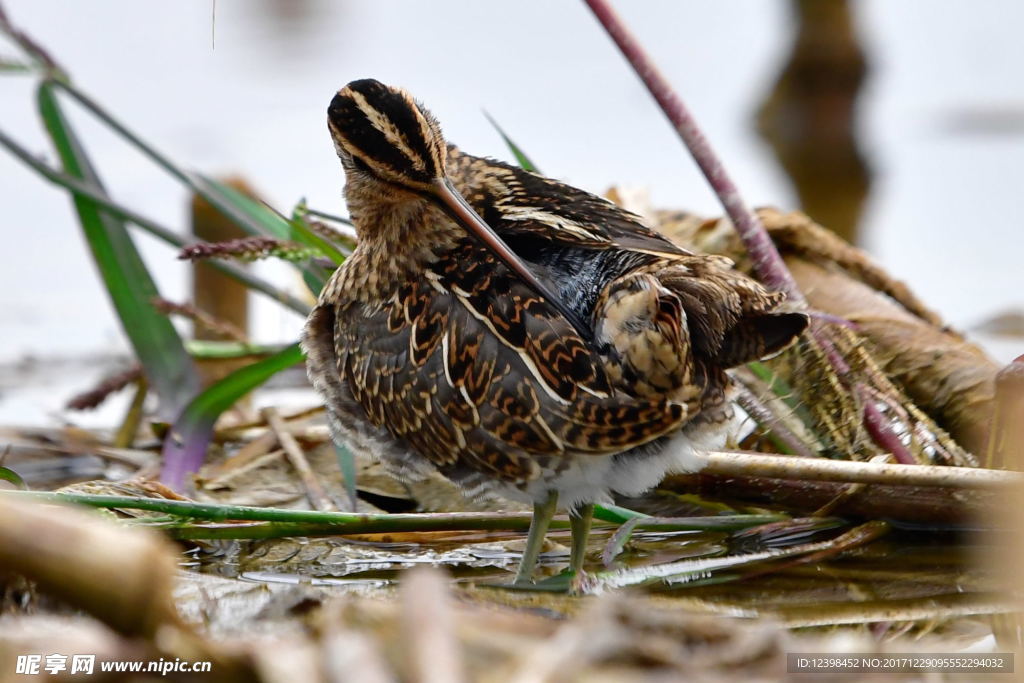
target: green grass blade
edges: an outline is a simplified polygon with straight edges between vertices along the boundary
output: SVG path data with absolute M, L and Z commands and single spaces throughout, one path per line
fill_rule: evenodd
M 528 171 L 539 173 L 537 166 L 531 160 L 521 149 L 504 131 L 494 119 L 485 110 L 484 115 L 499 134 L 517 161 L 520 167 Z
M 305 205 L 305 200 L 303 200 L 302 205 L 304 214 L 349 226 L 353 226 L 351 219 L 335 214 L 311 208 Z
M 595 519 L 612 523 L 621 524 L 633 518 L 648 518 L 648 515 L 619 506 L 609 504 L 607 505 L 595 505 L 594 512 Z
M 197 238 L 190 235 L 186 237 L 132 210 L 93 188 L 82 181 L 55 170 L 35 157 L 35 156 L 0 129 L 0 147 L 6 148 L 11 154 L 47 180 L 70 191 L 77 197 L 89 199 L 112 214 L 142 229 L 166 243 L 180 248 L 195 243 Z M 276 286 L 233 263 L 214 259 L 209 261 L 210 266 L 217 269 L 255 291 L 267 296 L 302 315 L 308 315 L 310 306 Z
M 22 477 L 18 473 L 11 469 L 4 466 L 0 466 L 0 480 L 7 481 L 23 490 L 28 490 L 28 486 Z
M 194 365 L 172 323 L 152 306 L 151 302 L 159 293 L 122 220 L 85 197 L 74 195 L 73 202 L 89 247 L 120 321 L 150 384 L 160 399 L 159 414 L 165 419 L 174 419 L 198 388 L 199 382 Z M 37 90 L 37 100 L 40 114 L 67 174 L 86 182 L 94 191 L 105 194 L 97 174 L 62 112 L 54 94 L 51 82 L 44 82 Z
M 205 199 L 215 208 L 250 234 L 267 235 L 281 239 L 291 239 L 291 230 L 288 221 L 263 205 L 236 191 L 201 175 L 188 172 L 128 128 L 85 93 L 71 83 L 55 80 L 46 80 L 46 85 L 61 89 L 115 132 L 137 148 L 153 162 Z M 313 293 L 318 294 L 329 273 L 313 263 L 301 267 L 303 277 Z
M 219 416 L 244 396 L 265 382 L 276 373 L 302 362 L 304 358 L 298 344 L 294 344 L 266 358 L 235 371 L 209 387 L 192 400 L 172 427 L 164 443 L 161 480 L 172 488 L 179 489 L 183 488 L 186 475 L 197 470 L 204 460 L 215 423 Z

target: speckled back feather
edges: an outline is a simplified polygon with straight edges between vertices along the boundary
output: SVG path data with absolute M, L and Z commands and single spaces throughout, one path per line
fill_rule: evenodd
M 447 166 L 452 181 L 503 238 L 584 315 L 593 318 L 598 342 L 605 348 L 609 374 L 621 389 L 641 395 L 668 395 L 680 401 L 721 396 L 727 377 L 720 371 L 780 352 L 806 327 L 806 315 L 776 311 L 785 298 L 735 270 L 726 257 L 690 253 L 644 225 L 640 217 L 590 193 L 495 160 L 470 156 L 449 144 Z M 702 412 L 699 399 L 693 414 Z

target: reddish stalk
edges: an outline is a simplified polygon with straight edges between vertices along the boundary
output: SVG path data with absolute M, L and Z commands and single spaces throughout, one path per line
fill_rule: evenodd
M 859 383 L 854 387 L 863 405 L 863 423 L 874 443 L 892 455 L 896 461 L 902 464 L 918 464 L 912 453 L 902 442 L 899 436 L 893 429 L 890 420 L 877 405 L 875 401 L 885 401 L 876 392 L 863 383 Z
M 736 186 L 686 106 L 612 7 L 606 0 L 584 0 L 619 48 L 653 96 L 693 157 L 719 199 L 751 256 L 755 270 L 762 281 L 772 289 L 785 292 L 791 302 L 804 302 L 804 298 L 783 260 L 760 220 L 745 204 Z
M 41 45 L 13 24 L 10 20 L 4 6 L 0 3 L 0 34 L 5 34 L 29 56 L 45 69 L 51 77 L 61 80 L 66 78 L 64 70 Z
M 649 90 L 691 154 L 719 199 L 751 256 L 754 269 L 759 278 L 772 289 L 785 292 L 791 302 L 805 304 L 806 300 L 758 216 L 744 203 L 737 188 L 688 109 L 607 0 L 584 0 Z M 875 405 L 868 400 L 865 404 L 864 424 L 874 440 L 891 451 L 900 463 L 911 464 L 915 460 L 892 431 Z M 848 385 L 851 368 L 836 348 L 822 322 L 836 323 L 837 321 L 812 320 L 811 335 L 824 350 L 829 363 Z M 859 384 L 850 388 L 861 389 Z

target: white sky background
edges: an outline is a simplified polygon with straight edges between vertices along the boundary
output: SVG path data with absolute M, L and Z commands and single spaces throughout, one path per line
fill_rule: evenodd
M 448 138 L 470 153 L 509 157 L 501 141 L 480 112 L 485 107 L 546 173 L 598 193 L 614 183 L 649 187 L 654 204 L 718 215 L 720 209 L 659 111 L 581 1 L 530 0 L 506 3 L 467 0 L 395 1 L 216 0 L 216 47 L 211 47 L 211 0 L 155 3 L 130 0 L 6 0 L 9 15 L 70 69 L 76 82 L 139 134 L 185 166 L 209 173 L 241 173 L 273 204 L 286 212 L 303 195 L 318 209 L 341 211 L 342 174 L 327 135 L 324 112 L 333 93 L 351 79 L 371 77 L 406 87 L 438 116 Z M 872 69 L 862 102 L 861 130 L 875 175 L 862 233 L 862 244 L 956 326 L 967 326 L 990 314 L 1024 306 L 1021 267 L 1024 242 L 1024 4 L 1015 0 L 870 0 L 854 4 Z M 794 208 L 794 193 L 752 128 L 752 114 L 777 73 L 790 41 L 789 4 L 780 0 L 620 2 L 623 15 L 695 113 L 750 204 Z M 0 233 L 7 247 L 0 261 L 0 363 L 21 357 L 77 354 L 124 348 L 122 336 L 86 250 L 68 198 L 0 150 Z M 78 112 L 72 116 L 114 197 L 174 228 L 186 225 L 186 193 L 125 144 Z M 0 75 L 0 128 L 37 152 L 53 157 L 37 121 L 30 77 Z M 138 239 L 166 298 L 187 299 L 187 273 L 173 252 L 146 236 Z M 270 306 L 257 308 L 255 336 L 261 341 L 291 341 L 297 336 L 301 320 Z M 1009 122 L 1002 131 L 963 131 L 950 125 L 967 111 Z M 261 265 L 262 273 L 284 282 L 288 269 Z

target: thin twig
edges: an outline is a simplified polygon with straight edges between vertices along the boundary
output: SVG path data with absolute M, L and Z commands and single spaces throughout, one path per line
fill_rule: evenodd
M 296 439 L 289 431 L 277 410 L 271 406 L 261 409 L 261 414 L 277 437 L 278 441 L 284 449 L 289 460 L 297 472 L 306 490 L 307 496 L 316 510 L 327 511 L 337 509 L 317 478 Z
M 706 500 L 722 501 L 743 508 L 765 506 L 799 515 L 832 515 L 869 519 L 880 518 L 914 522 L 941 527 L 969 524 L 975 525 L 991 503 L 995 491 L 969 490 L 954 488 L 869 484 L 770 478 L 746 475 L 697 473 L 688 475 L 672 475 L 659 486 L 662 491 L 683 494 L 695 494 Z
M 256 419 L 218 428 L 215 433 L 215 439 L 226 440 L 252 438 L 246 431 L 256 429 L 261 430 L 267 426 L 266 420 L 261 416 Z M 281 415 L 282 421 L 289 422 L 303 420 L 323 412 L 324 408 L 321 404 L 302 408 L 289 413 Z M 306 430 L 301 433 L 299 438 L 321 442 L 330 439 L 329 429 L 323 428 L 312 431 Z M 289 430 L 293 435 L 297 434 L 296 429 L 292 426 Z
M 268 430 L 256 438 L 242 446 L 239 450 L 230 456 L 216 463 L 212 463 L 206 467 L 203 473 L 204 487 L 214 489 L 219 482 L 234 476 L 240 471 L 244 471 L 256 461 L 271 453 L 283 454 L 283 449 L 276 451 L 272 450 L 279 443 L 274 433 Z
M 876 623 L 882 621 L 899 621 L 912 622 L 937 621 L 950 624 L 956 617 L 1010 613 L 1020 611 L 1016 601 L 1008 599 L 1004 593 L 974 593 L 955 592 L 944 595 L 936 595 L 924 600 L 917 597 L 898 599 L 881 599 L 840 603 L 780 604 L 760 610 L 757 616 L 766 616 L 788 628 L 828 627 L 833 628 L 839 625 Z
M 880 520 L 872 520 L 845 532 L 830 542 L 830 547 L 814 552 L 774 565 L 752 571 L 743 575 L 743 580 L 747 580 L 764 575 L 772 574 L 801 565 L 824 562 L 825 560 L 852 549 L 863 546 L 888 533 L 890 527 L 888 523 Z
M 774 561 L 828 549 L 833 541 L 820 541 L 780 548 L 772 548 L 758 552 L 720 556 L 699 557 L 650 566 L 630 567 L 604 572 L 598 572 L 584 578 L 582 585 L 584 592 L 595 593 L 608 589 L 640 585 L 651 585 L 662 582 L 670 584 L 683 584 L 706 578 L 714 572 L 724 569 L 735 569 L 767 561 Z
M 215 333 L 220 336 L 244 344 L 248 344 L 247 336 L 243 331 L 229 321 L 217 317 L 196 307 L 190 303 L 178 303 L 156 296 L 152 301 L 155 308 L 165 315 L 174 315 L 186 318 L 197 324 L 206 330 Z
M 772 289 L 784 291 L 791 302 L 804 303 L 804 298 L 782 258 L 759 218 L 746 206 L 735 185 L 686 106 L 612 7 L 606 0 L 584 0 L 639 76 L 659 105 L 692 155 L 719 199 L 750 254 L 757 274 Z
M 129 368 L 105 377 L 93 388 L 75 395 L 66 403 L 65 407 L 70 410 L 83 411 L 95 409 L 107 399 L 110 395 L 123 389 L 142 377 L 142 367 L 136 364 Z
M 144 414 L 143 409 L 148 390 L 148 384 L 144 375 L 136 378 L 136 390 L 122 422 L 115 435 L 112 444 L 116 449 L 127 449 L 133 445 Z

